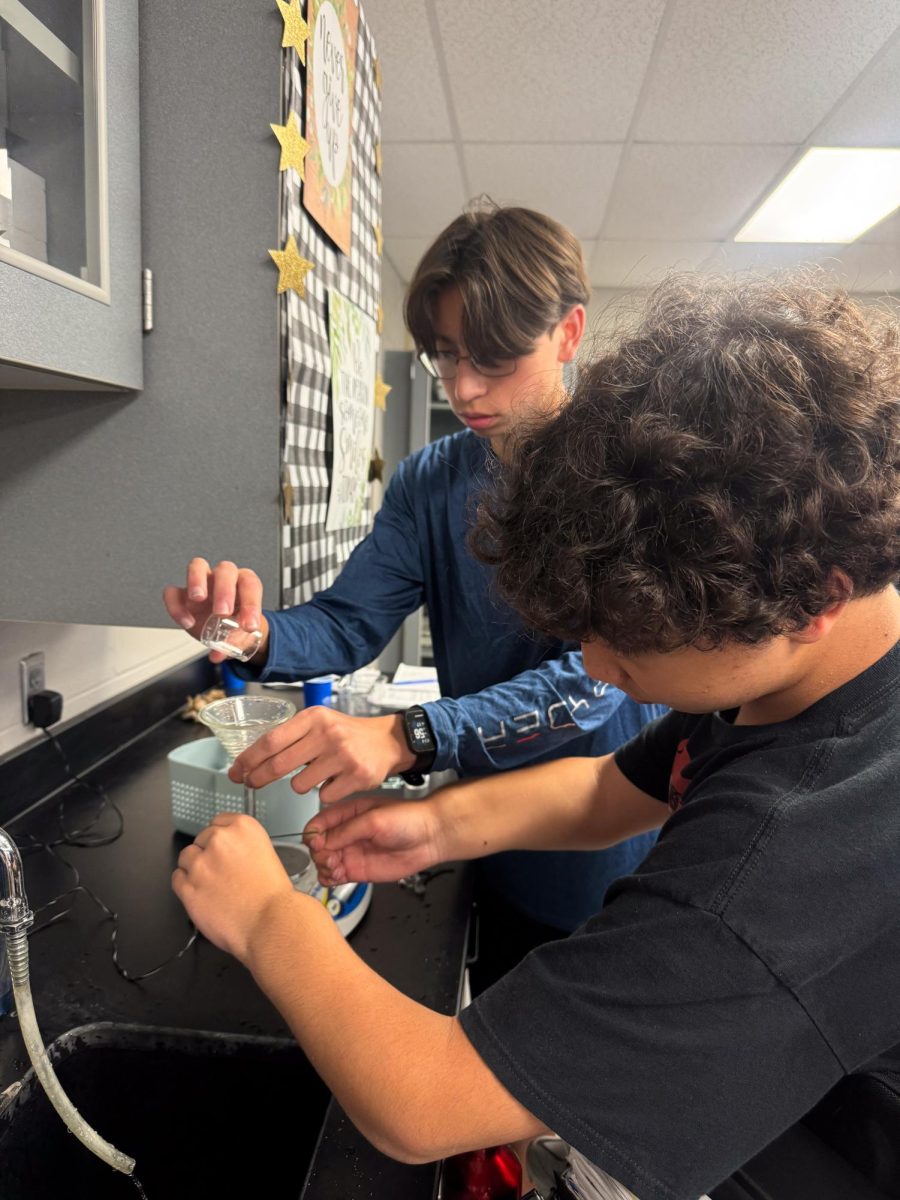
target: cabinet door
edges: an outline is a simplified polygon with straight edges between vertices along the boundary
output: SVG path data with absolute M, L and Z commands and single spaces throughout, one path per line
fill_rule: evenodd
M 137 0 L 0 0 L 0 387 L 128 390 L 142 387 L 138 34 Z

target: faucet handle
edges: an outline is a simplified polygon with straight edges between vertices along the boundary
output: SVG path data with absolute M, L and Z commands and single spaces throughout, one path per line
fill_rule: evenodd
M 0 933 L 16 933 L 28 928 L 33 922 L 34 918 L 33 913 L 30 909 L 26 899 L 17 897 L 8 899 L 4 898 L 0 899 Z

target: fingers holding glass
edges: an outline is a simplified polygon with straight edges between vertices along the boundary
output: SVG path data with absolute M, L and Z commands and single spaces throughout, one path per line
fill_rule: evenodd
M 200 641 L 211 652 L 217 653 L 223 657 L 243 662 L 249 661 L 259 649 L 262 641 L 262 632 L 258 629 L 252 631 L 244 629 L 234 617 L 211 614 L 205 622 L 200 633 Z

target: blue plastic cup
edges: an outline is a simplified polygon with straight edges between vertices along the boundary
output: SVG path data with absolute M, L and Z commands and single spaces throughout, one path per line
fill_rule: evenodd
M 247 681 L 236 674 L 230 663 L 227 660 L 222 662 L 220 669 L 222 677 L 223 686 L 226 696 L 230 697 L 244 694 L 247 689 Z
M 332 679 L 329 675 L 310 679 L 303 683 L 304 703 L 306 708 L 317 705 L 330 705 L 332 694 Z

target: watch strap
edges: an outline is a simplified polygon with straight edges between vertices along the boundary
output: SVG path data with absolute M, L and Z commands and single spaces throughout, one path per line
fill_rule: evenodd
M 411 769 L 400 773 L 400 778 L 410 787 L 416 788 L 424 786 L 426 782 L 426 777 L 424 773 Z

